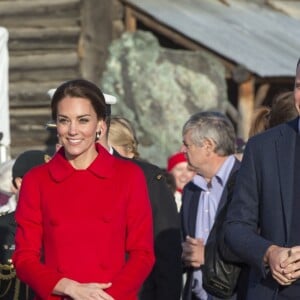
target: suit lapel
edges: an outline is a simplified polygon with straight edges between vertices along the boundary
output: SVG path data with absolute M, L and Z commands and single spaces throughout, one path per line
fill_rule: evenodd
M 188 219 L 187 217 L 188 222 L 188 226 L 189 234 L 191 237 L 195 237 L 196 226 L 197 214 L 199 201 L 201 190 L 200 188 L 195 185 L 192 192 L 191 199 L 188 211 Z
M 276 151 L 277 155 L 277 159 L 279 174 L 280 187 L 282 204 L 286 227 L 286 242 L 290 241 L 289 240 L 290 230 L 291 225 L 293 208 L 292 209 L 293 201 L 293 195 L 294 173 L 295 144 L 296 143 L 297 129 L 295 133 L 295 128 L 294 123 L 289 123 L 289 126 L 282 127 L 281 134 L 279 138 L 275 142 Z

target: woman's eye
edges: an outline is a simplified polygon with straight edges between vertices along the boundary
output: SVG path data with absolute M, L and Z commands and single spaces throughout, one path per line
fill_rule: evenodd
M 67 119 L 63 118 L 59 118 L 58 121 L 58 123 L 63 124 L 65 124 L 69 121 Z
M 83 124 L 90 122 L 89 121 L 89 119 L 83 118 L 78 121 Z

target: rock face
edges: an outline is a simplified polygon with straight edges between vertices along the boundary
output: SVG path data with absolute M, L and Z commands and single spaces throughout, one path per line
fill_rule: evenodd
M 172 153 L 180 149 L 182 138 L 181 133 L 182 127 L 191 114 L 199 111 L 214 110 L 225 112 L 227 104 L 227 98 L 225 76 L 225 70 L 221 64 L 205 52 L 167 49 L 160 47 L 157 39 L 150 32 L 138 31 L 134 33 L 126 33 L 112 43 L 110 47 L 110 56 L 107 62 L 106 70 L 103 75 L 101 85 L 104 92 L 117 96 L 118 102 L 112 108 L 112 114 L 124 116 L 132 122 L 135 127 L 139 141 L 139 150 L 141 157 L 162 167 L 166 166 L 167 157 Z

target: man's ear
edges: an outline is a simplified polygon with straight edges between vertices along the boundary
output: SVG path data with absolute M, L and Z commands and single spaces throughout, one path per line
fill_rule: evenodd
M 21 187 L 22 179 L 21 177 L 17 177 L 14 179 L 15 183 L 16 186 L 18 191 L 19 191 Z
M 216 146 L 214 141 L 211 139 L 210 138 L 206 138 L 203 142 L 205 149 L 210 152 L 214 152 L 215 146 Z

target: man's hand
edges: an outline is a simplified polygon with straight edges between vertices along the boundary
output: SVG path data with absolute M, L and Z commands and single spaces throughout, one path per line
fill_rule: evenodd
M 269 265 L 273 278 L 281 285 L 289 285 L 295 281 L 296 280 L 292 277 L 290 272 L 288 272 L 288 259 L 290 254 L 290 250 L 289 248 L 281 247 L 274 245 L 273 245 L 268 248 L 264 257 L 264 262 Z
M 281 267 L 283 268 L 283 274 L 291 280 L 296 280 L 300 278 L 300 246 L 296 246 L 291 248 L 288 250 L 288 258 L 281 263 Z
M 182 259 L 184 262 L 186 266 L 190 266 L 195 268 L 199 268 L 200 266 L 204 264 L 204 244 L 203 239 L 196 238 L 192 238 L 189 236 L 187 236 L 185 242 L 182 243 L 183 252 L 182 253 Z

